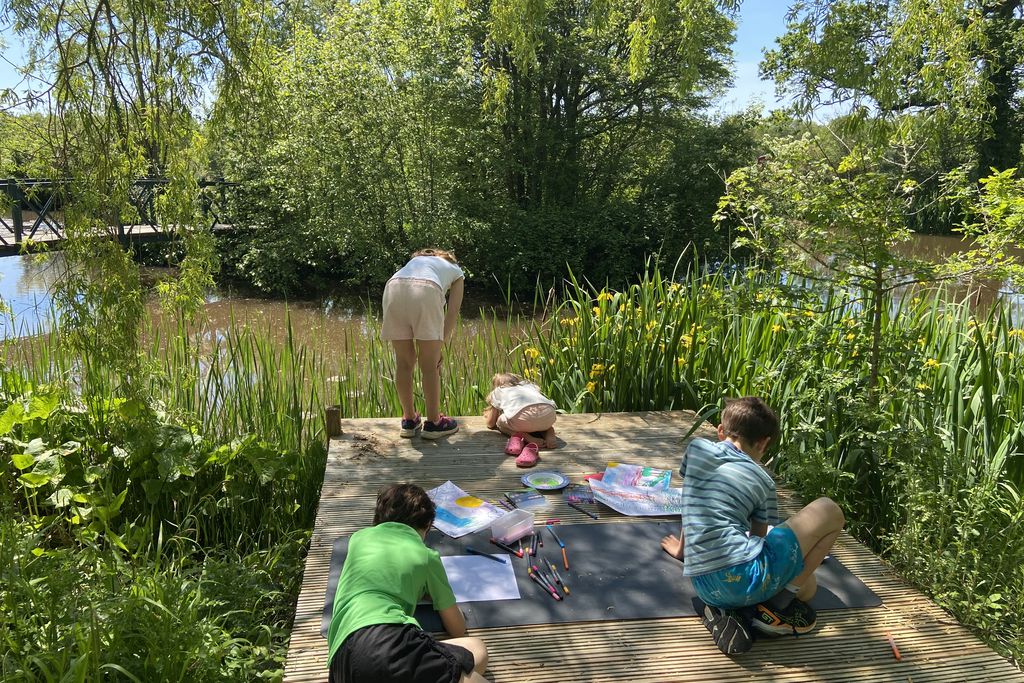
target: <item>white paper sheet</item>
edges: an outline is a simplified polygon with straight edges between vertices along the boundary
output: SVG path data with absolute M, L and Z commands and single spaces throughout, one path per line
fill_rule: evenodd
M 682 514 L 682 488 L 657 489 L 611 486 L 599 480 L 590 480 L 595 499 L 624 515 L 637 516 L 662 516 Z
M 503 557 L 507 562 L 503 563 L 480 556 L 473 555 L 453 556 L 442 556 L 441 560 L 458 603 L 480 601 L 521 599 L 513 568 L 511 556 L 504 553 L 490 553 L 498 557 Z

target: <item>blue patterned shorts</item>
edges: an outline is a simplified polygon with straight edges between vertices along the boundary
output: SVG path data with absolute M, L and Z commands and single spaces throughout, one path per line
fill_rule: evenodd
M 748 562 L 691 577 L 697 595 L 707 604 L 718 607 L 729 608 L 748 606 L 763 602 L 781 591 L 789 582 L 803 571 L 804 563 L 798 540 L 794 532 L 786 526 L 772 528 L 765 538 L 760 554 Z

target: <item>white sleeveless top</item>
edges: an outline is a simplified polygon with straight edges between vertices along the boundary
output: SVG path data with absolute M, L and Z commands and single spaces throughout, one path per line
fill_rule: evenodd
M 393 275 L 391 279 L 423 279 L 431 281 L 437 284 L 446 293 L 454 281 L 464 277 L 464 273 L 459 266 L 443 258 L 435 256 L 417 256 L 408 261 L 402 268 Z
M 556 407 L 555 403 L 542 394 L 538 386 L 532 383 L 524 383 L 512 386 L 499 387 L 492 390 L 490 397 L 490 403 L 508 417 L 514 417 L 525 408 L 532 405 L 545 404 Z

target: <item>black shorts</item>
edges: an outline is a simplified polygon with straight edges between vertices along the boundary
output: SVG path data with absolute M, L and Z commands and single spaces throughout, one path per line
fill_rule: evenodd
M 347 637 L 330 662 L 329 683 L 458 683 L 463 674 L 472 671 L 475 665 L 473 654 L 465 648 L 440 642 L 421 629 L 411 624 L 380 624 L 361 628 Z

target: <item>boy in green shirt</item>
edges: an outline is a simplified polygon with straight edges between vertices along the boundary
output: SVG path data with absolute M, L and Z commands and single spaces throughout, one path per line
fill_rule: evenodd
M 372 527 L 358 531 L 352 535 L 334 601 L 331 624 L 328 632 L 330 672 L 329 683 L 481 683 L 487 663 L 486 645 L 480 639 L 467 637 L 464 617 L 457 605 L 438 553 L 423 543 L 435 516 L 435 507 L 423 489 L 413 484 L 395 484 L 381 490 L 378 495 Z M 417 602 L 423 595 L 429 595 L 447 633 L 456 637 L 442 642 L 423 631 L 413 616 Z

